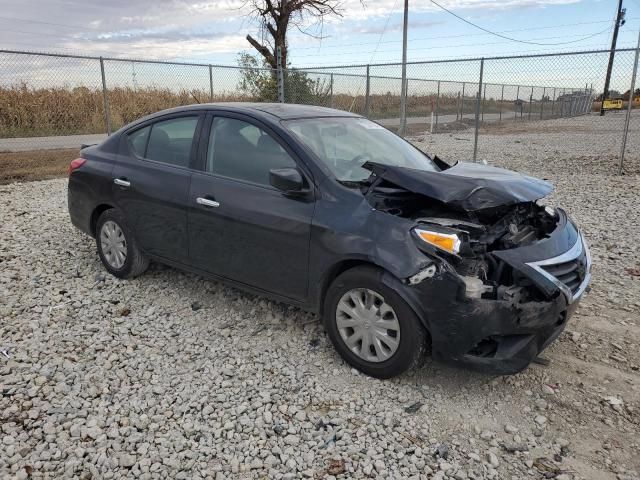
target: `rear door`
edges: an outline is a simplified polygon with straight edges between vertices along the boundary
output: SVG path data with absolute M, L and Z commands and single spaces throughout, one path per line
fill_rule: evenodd
M 187 209 L 192 165 L 195 158 L 197 136 L 204 115 L 197 113 L 166 116 L 135 128 L 123 135 L 118 162 L 113 171 L 113 190 L 115 202 L 125 215 L 129 224 L 142 248 L 150 254 L 181 263 L 188 263 Z
M 307 294 L 310 229 L 314 208 L 313 194 L 297 197 L 288 196 L 269 185 L 269 170 L 277 168 L 298 168 L 308 180 L 311 176 L 303 171 L 291 151 L 265 126 L 248 117 L 230 114 L 214 114 L 207 136 L 201 139 L 201 151 L 205 152 L 201 161 L 201 172 L 194 172 L 190 190 L 189 229 L 191 258 L 194 266 L 254 287 L 298 300 L 305 300 Z

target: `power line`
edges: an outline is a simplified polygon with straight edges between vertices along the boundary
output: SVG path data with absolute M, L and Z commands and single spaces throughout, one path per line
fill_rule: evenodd
M 407 49 L 410 51 L 423 51 L 446 48 L 456 48 L 474 46 L 488 46 L 506 44 L 511 43 L 507 41 L 496 41 L 498 42 L 469 43 L 440 45 L 427 47 L 411 48 Z M 362 54 L 371 53 L 368 51 L 348 51 L 346 52 L 326 53 L 322 55 L 326 57 L 335 56 L 342 56 L 352 54 L 358 55 Z M 295 58 L 311 58 L 309 57 L 317 58 L 317 55 L 296 55 L 292 52 Z M 540 38 L 566 38 L 578 35 L 562 35 L 564 36 L 544 37 Z M 397 52 L 396 48 L 395 49 L 381 50 L 377 53 L 382 53 Z M 611 26 L 606 32 L 601 32 L 601 33 L 606 33 L 611 30 Z
M 500 53 L 506 57 L 522 55 L 537 54 L 543 55 L 546 54 L 573 54 L 580 53 L 570 50 L 566 50 L 562 51 L 545 49 L 529 49 L 525 50 L 504 51 Z M 427 63 L 436 60 L 443 62 L 452 62 L 473 59 L 477 59 L 478 55 L 471 55 L 461 56 L 453 58 L 448 55 L 443 55 L 439 56 L 432 56 L 427 58 L 412 60 L 411 64 L 418 64 L 422 62 Z M 306 68 L 311 69 L 315 67 L 343 68 L 350 67 L 363 67 L 366 65 L 349 63 L 345 64 L 339 64 L 323 62 L 316 62 L 303 66 L 299 66 L 296 68 Z M 582 46 L 587 49 L 592 48 L 602 48 L 602 44 L 590 44 Z M 635 47 L 635 44 L 629 44 L 618 45 L 618 49 L 626 49 Z M 389 62 L 389 66 L 399 66 L 398 62 Z
M 508 33 L 539 30 L 561 28 L 575 26 L 608 23 L 613 22 L 610 20 L 601 20 L 602 21 L 572 23 L 540 27 L 533 27 L 520 29 L 506 30 L 497 33 Z M 408 40 L 411 42 L 427 40 L 455 38 L 475 36 L 480 36 L 489 35 L 486 33 L 467 33 L 469 34 L 451 35 L 439 35 L 423 37 L 411 38 Z M 363 46 L 376 44 L 376 42 L 361 42 L 363 43 L 358 43 L 334 45 L 310 46 L 306 47 L 296 47 L 296 50 L 303 50 L 335 48 L 341 48 L 353 46 Z M 387 41 L 378 42 L 382 44 L 395 43 L 401 43 L 403 40 L 387 40 Z M 633 17 L 628 19 L 631 20 L 639 19 L 640 17 Z M 564 38 L 562 37 L 545 37 L 548 38 Z
M 29 35 L 54 37 L 60 39 L 68 39 L 77 42 L 92 42 L 95 44 L 100 44 L 109 49 L 110 43 L 100 39 L 94 39 L 90 38 L 73 36 L 73 35 L 53 33 L 35 32 L 26 31 L 10 29 L 3 29 L 2 31 Z M 117 42 L 117 45 L 137 49 L 148 49 L 148 46 L 138 44 L 121 42 Z M 16 43 L 12 40 L 9 40 L 8 43 Z M 29 44 L 35 46 L 36 44 Z M 57 48 L 63 48 L 62 46 Z
M 36 47 L 41 50 L 25 53 L 33 53 L 37 55 L 39 53 L 59 53 L 55 51 L 63 51 L 63 53 L 74 54 L 82 54 L 91 56 L 91 51 L 87 52 L 87 51 L 80 52 L 80 49 L 76 48 L 60 47 L 62 46 L 48 47 L 45 51 L 41 43 L 20 42 L 20 41 L 11 40 L 4 42 L 4 45 L 14 45 Z M 109 56 L 130 58 L 133 52 L 127 52 L 112 50 L 105 45 L 105 49 L 97 49 L 94 47 L 93 52 L 97 52 L 93 56 Z M 154 60 L 159 59 L 159 57 L 155 56 Z
M 0 19 L 5 20 L 12 21 L 16 21 L 40 24 L 70 28 L 87 30 L 96 31 L 103 31 L 105 30 L 96 27 L 92 27 L 86 26 L 65 24 L 36 20 L 20 18 L 0 16 Z
M 435 0 L 429 0 L 436 6 L 460 20 L 468 24 L 489 34 L 511 41 L 519 43 L 543 46 L 555 46 L 576 43 L 597 36 L 610 30 L 610 27 L 602 31 L 584 37 L 580 39 L 567 42 L 549 43 L 541 43 L 517 39 L 503 35 L 499 33 L 491 31 L 487 29 L 469 21 L 436 2 Z
M 385 33 L 389 23 L 389 21 L 395 9 L 398 0 L 394 0 L 393 6 L 392 7 L 388 14 L 382 31 L 378 39 L 378 41 L 374 50 L 371 57 L 370 62 L 371 64 L 373 61 L 373 59 L 380 45 L 380 43 Z

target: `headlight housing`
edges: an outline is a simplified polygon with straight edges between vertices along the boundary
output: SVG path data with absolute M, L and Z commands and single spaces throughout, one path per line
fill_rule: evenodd
M 457 234 L 439 232 L 422 228 L 415 228 L 414 231 L 418 238 L 426 243 L 452 254 L 458 254 L 460 250 L 461 240 Z

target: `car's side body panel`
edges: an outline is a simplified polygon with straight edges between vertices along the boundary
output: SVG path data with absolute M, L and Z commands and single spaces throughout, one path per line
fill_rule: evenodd
M 113 205 L 110 181 L 118 149 L 118 142 L 117 138 L 111 138 L 99 145 L 86 147 L 81 152 L 81 157 L 88 160 L 84 165 L 70 176 L 68 188 L 68 205 L 72 224 L 88 235 L 94 236 L 92 221 L 92 216 L 96 209 L 103 205 Z
M 288 198 L 275 190 L 203 173 L 193 173 L 190 195 L 189 226 L 191 259 L 193 265 L 234 280 L 301 301 L 306 301 L 307 291 L 310 227 L 314 206 L 313 199 L 302 199 Z M 199 206 L 195 200 L 200 197 L 214 198 L 219 207 Z

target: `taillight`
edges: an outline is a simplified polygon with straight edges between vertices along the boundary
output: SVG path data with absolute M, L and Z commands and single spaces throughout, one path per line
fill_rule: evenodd
M 86 163 L 86 159 L 80 158 L 79 158 L 72 160 L 69 166 L 68 173 L 70 176 L 72 172 L 80 167 L 84 164 Z

